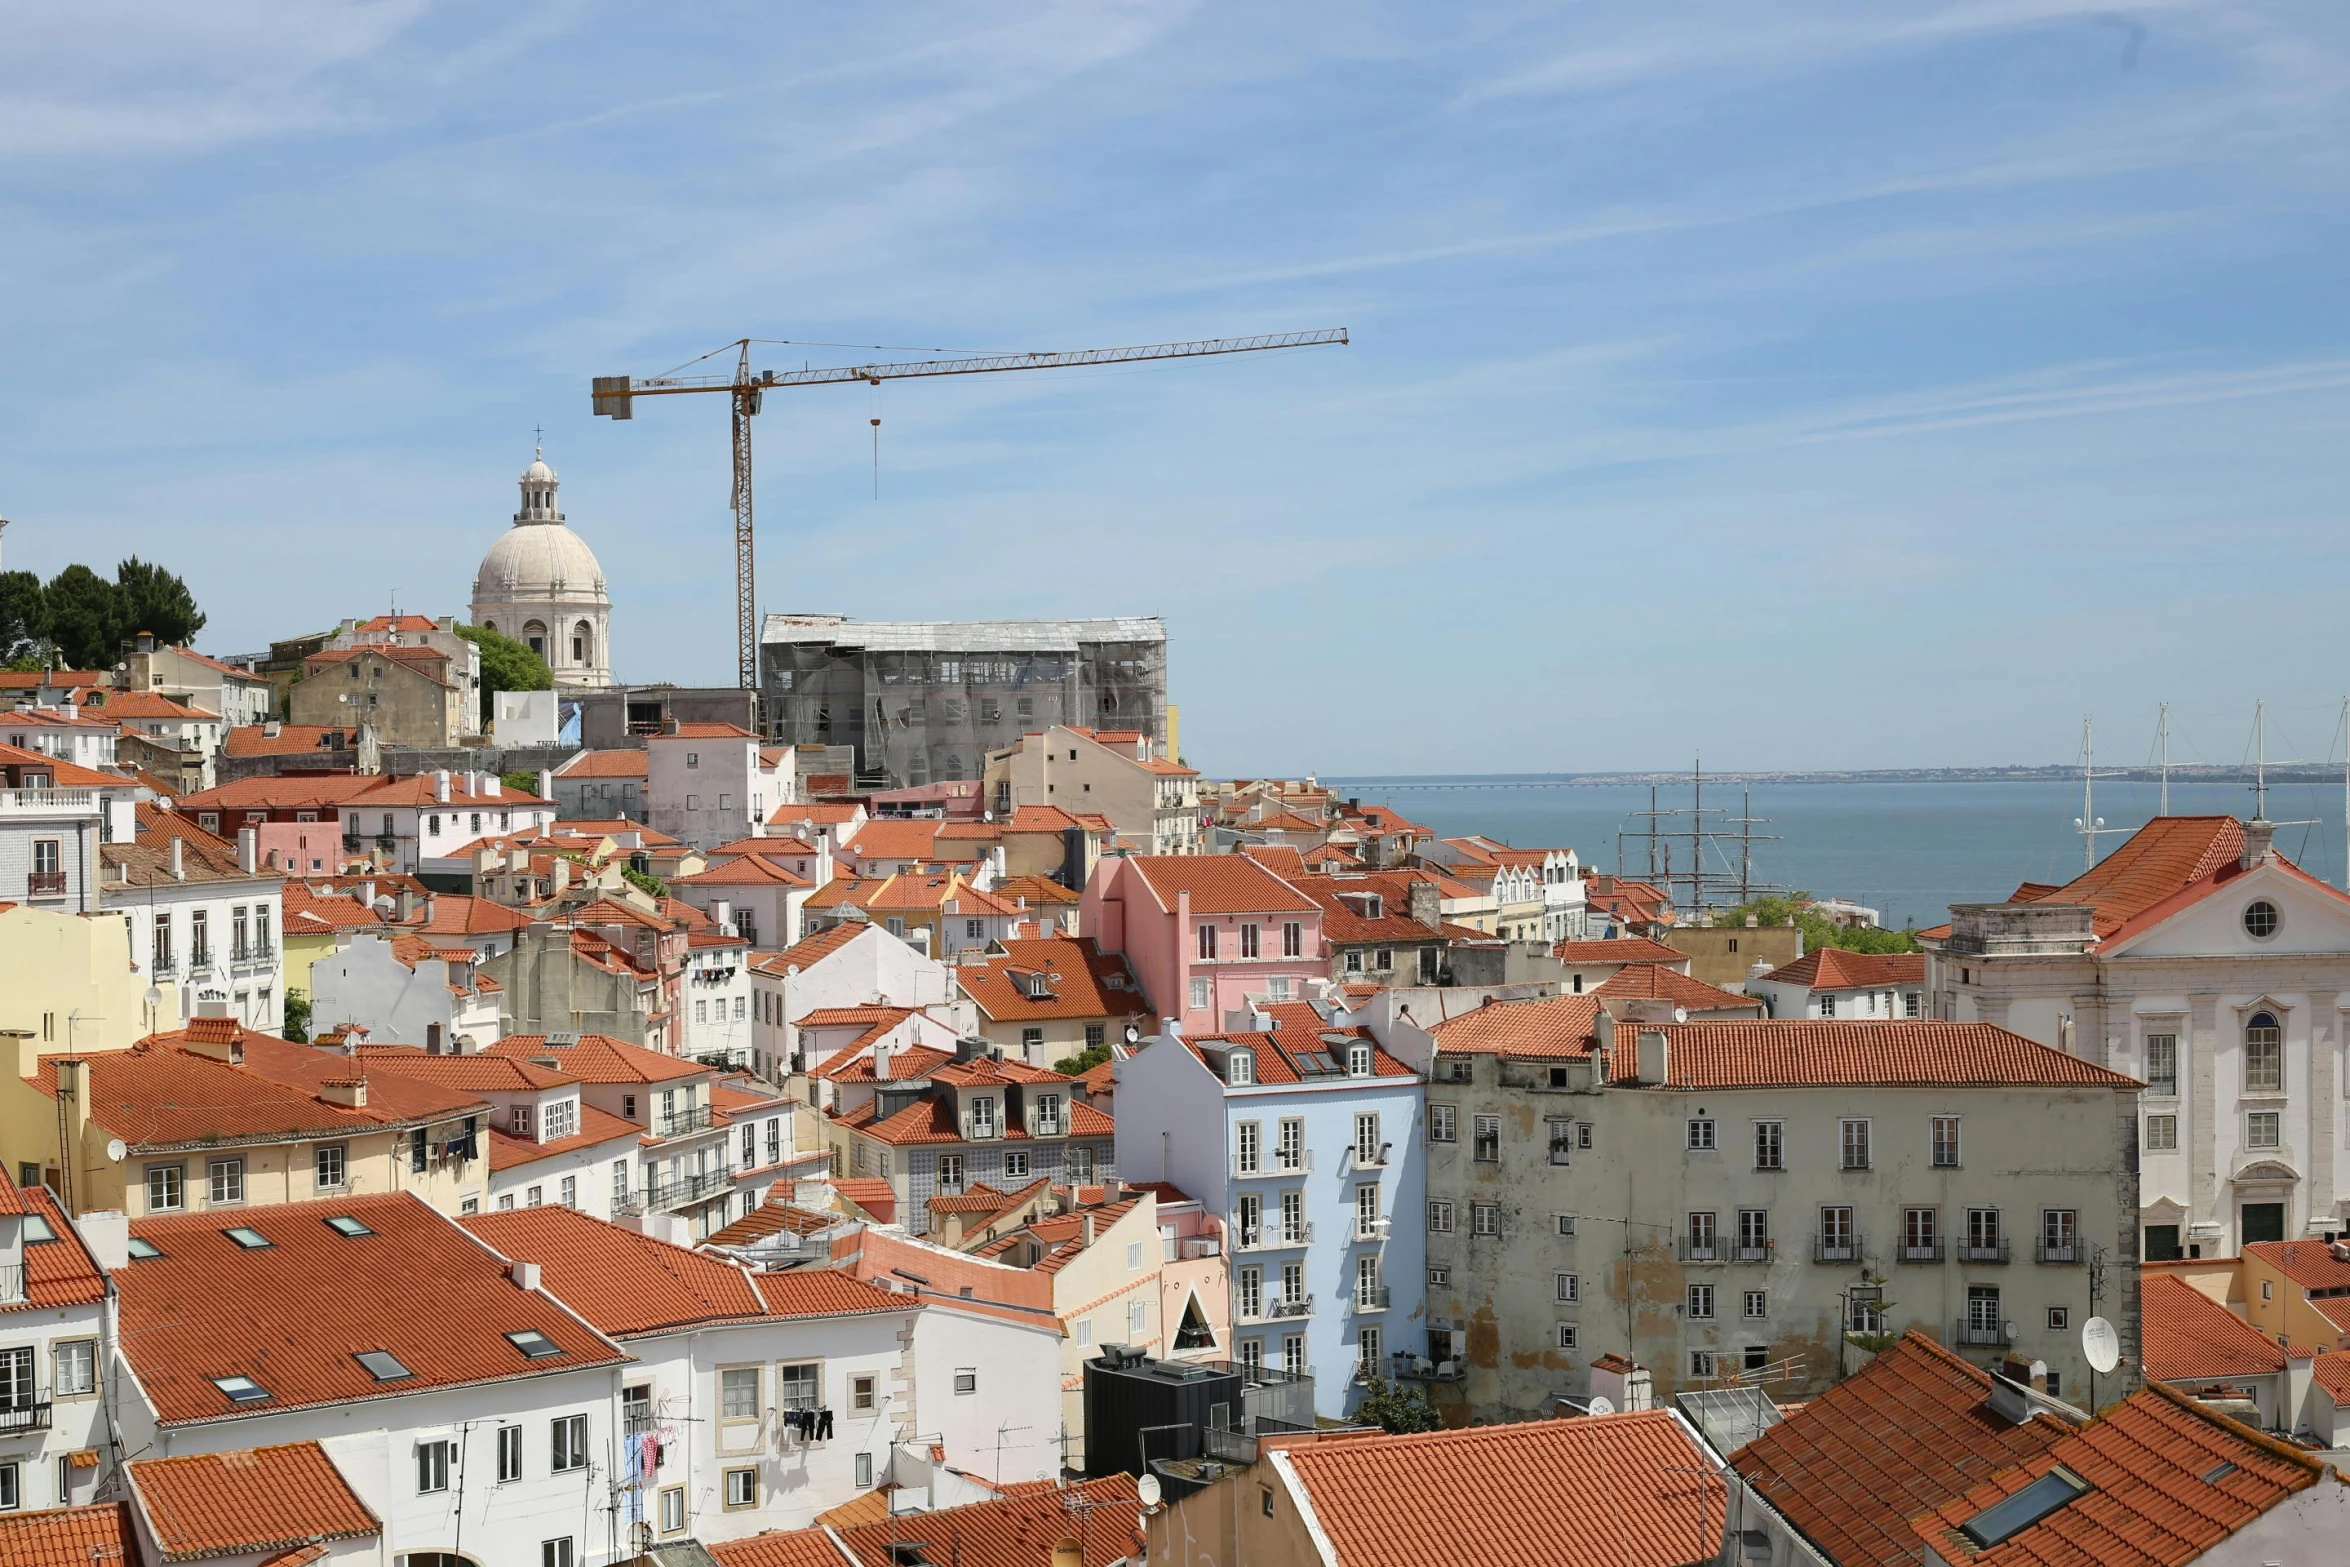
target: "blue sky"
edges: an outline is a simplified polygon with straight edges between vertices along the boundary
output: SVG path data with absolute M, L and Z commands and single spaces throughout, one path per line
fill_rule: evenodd
M 1189 759 L 1213 772 L 1581 769 L 1655 765 L 1859 766 L 2064 760 L 2093 711 L 2109 758 L 2136 759 L 2165 699 L 2208 760 L 2240 755 L 2254 697 L 2276 704 L 2283 754 L 2321 754 L 2340 691 L 2350 404 L 2350 9 L 2333 3 L 2084 7 L 2039 0 L 1741 4 L 848 6 L 85 1 L 0 15 L 0 498 L 11 568 L 146 555 L 183 570 L 212 616 L 204 644 L 233 652 L 386 606 L 461 614 L 473 567 L 508 517 L 535 423 L 612 585 L 622 675 L 724 684 L 733 673 L 723 406 L 675 399 L 620 425 L 588 416 L 591 375 L 657 372 L 734 337 L 972 349 L 1075 347 L 1345 325 L 1353 347 L 1126 370 L 777 394 L 760 422 L 761 606 L 880 616 L 1163 613 Z M 814 345 L 768 351 L 779 366 L 864 357 Z

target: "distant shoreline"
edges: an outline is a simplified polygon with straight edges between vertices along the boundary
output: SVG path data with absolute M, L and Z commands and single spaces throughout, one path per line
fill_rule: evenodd
M 1707 772 L 1703 778 L 1707 785 L 2013 782 L 2027 783 L 2080 782 L 2080 768 L 2063 766 L 1789 771 Z M 1686 787 L 1691 779 L 1687 771 L 1522 774 L 1350 775 L 1323 777 L 1324 787 L 1350 789 L 1453 789 L 1529 787 L 1564 788 L 1639 785 Z M 2250 770 L 2238 765 L 2175 765 L 2169 769 L 2169 779 L 2177 783 L 2249 782 Z M 2342 782 L 2344 772 L 2339 766 L 2315 767 L 2304 765 L 2270 765 L 2266 778 L 2271 785 Z M 2157 782 L 2163 774 L 2153 767 L 2098 768 L 2098 782 Z

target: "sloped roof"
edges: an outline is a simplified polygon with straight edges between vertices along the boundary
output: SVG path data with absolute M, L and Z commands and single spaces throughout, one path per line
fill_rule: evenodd
M 1139 1555 L 1140 1504 L 1134 1477 L 1122 1474 L 1061 1487 L 1042 1485 L 983 1502 L 925 1513 L 917 1521 L 931 1561 L 955 1563 L 955 1567 L 1039 1567 L 1050 1562 L 1057 1542 L 1072 1537 L 1082 1542 L 1085 1567 L 1103 1567 Z M 910 1520 L 901 1518 L 836 1532 L 861 1567 L 893 1567 L 893 1542 L 908 1536 Z M 725 1547 L 712 1547 L 724 1567 L 770 1567 L 758 1558 L 725 1556 Z M 1075 1528 L 1067 1502 L 1085 1507 L 1083 1528 Z
M 1350 1567 L 1525 1567 L 1534 1563 L 1573 1563 L 1599 1567 L 1680 1567 L 1715 1555 L 1726 1487 L 1670 1411 L 1654 1411 L 1329 1441 L 1282 1450 L 1279 1459 L 1297 1476 L 1336 1560 Z
M 132 1459 L 125 1468 L 166 1563 L 297 1548 L 335 1540 L 373 1537 L 380 1531 L 380 1521 L 351 1487 L 319 1442 L 305 1442 L 186 1456 Z
M 934 854 L 936 835 L 943 824 L 940 818 L 896 818 L 880 817 L 868 820 L 846 846 L 858 859 L 929 860 Z
M 2068 1563 L 2130 1564 L 2134 1567 L 2186 1567 L 2292 1494 L 2316 1483 L 2326 1470 L 2321 1462 L 2156 1383 L 2116 1405 L 2058 1444 L 1916 1518 L 1915 1535 L 1951 1559 L 1982 1567 L 2047 1567 Z M 1959 1531 L 1967 1521 L 2060 1466 L 2089 1484 L 2089 1491 L 1981 1551 Z
M 643 749 L 584 750 L 556 770 L 555 777 L 567 779 L 588 778 L 615 778 L 645 780 L 649 775 L 649 753 Z
M 2166 1273 L 2148 1272 L 2141 1278 L 2141 1311 L 2142 1359 L 2147 1375 L 2158 1380 L 2196 1382 L 2211 1379 L 2272 1373 L 2284 1369 L 2284 1350 L 2256 1328 L 2182 1279 Z
M 1752 997 L 1729 992 L 1659 963 L 1629 964 L 1611 976 L 1591 993 L 1600 1000 L 1662 999 L 1691 1012 L 1739 1009 L 1761 1010 L 1761 1003 Z
M 133 1564 L 139 1560 L 136 1532 L 127 1503 L 109 1503 L 0 1514 L 0 1567 L 107 1567 L 110 1563 Z
M 484 1053 L 527 1058 L 551 1057 L 563 1063 L 560 1069 L 589 1083 L 668 1082 L 707 1074 L 711 1069 L 698 1062 L 678 1058 L 598 1034 L 581 1034 L 564 1044 L 559 1035 L 527 1034 L 511 1035 L 485 1047 Z
M 104 1300 L 106 1277 L 51 1193 L 45 1187 L 20 1192 L 11 1181 L 9 1189 L 21 1211 L 45 1218 L 55 1240 L 24 1245 L 25 1290 L 23 1299 L 0 1307 L 0 1314 L 79 1305 L 96 1305 Z
M 1570 940 L 1554 944 L 1553 954 L 1565 962 L 1574 965 L 1654 963 L 1670 965 L 1690 961 L 1690 955 L 1647 937 L 1630 936 L 1613 939 Z
M 385 922 L 380 912 L 358 902 L 355 898 L 340 896 L 319 896 L 299 879 L 287 879 L 282 890 L 285 932 L 288 936 L 313 935 L 342 930 L 382 928 Z
M 1239 855 L 1207 855 L 1199 856 L 1139 856 L 1127 862 L 1167 911 L 1176 908 L 1179 894 L 1188 893 L 1194 915 L 1257 912 L 1318 912 L 1318 905 L 1252 859 Z
M 232 758 L 319 753 L 328 756 L 357 758 L 357 746 L 351 730 L 343 727 L 284 723 L 278 725 L 274 734 L 264 725 L 236 726 L 227 731 L 223 754 Z M 331 745 L 330 737 L 342 737 Z
M 1135 1015 L 1150 1011 L 1121 954 L 1103 954 L 1092 937 L 1015 939 L 1004 943 L 1005 954 L 980 963 L 958 965 L 953 972 L 956 982 L 990 1019 L 999 1022 Z M 1050 994 L 1032 997 L 1018 982 L 1020 974 L 1042 975 Z
M 1443 1053 L 1483 1054 L 1532 1059 L 1584 1058 L 1592 1055 L 1599 1002 L 1596 993 L 1529 1000 L 1492 1000 L 1472 1010 L 1437 1023 L 1429 1029 Z
M 1817 990 L 1870 989 L 1923 985 L 1925 977 L 1925 955 L 1921 953 L 1868 954 L 1833 948 L 1820 948 L 1761 977 L 1766 981 Z
M 605 1364 L 627 1357 L 543 1295 L 520 1289 L 496 1257 L 415 1196 L 401 1192 L 134 1221 L 131 1232 L 160 1250 L 115 1274 L 123 1316 L 122 1349 L 164 1424 L 172 1425 L 388 1396 L 426 1388 L 478 1384 Z M 381 1383 L 354 1357 L 373 1349 L 392 1353 L 413 1375 Z M 270 1396 L 257 1404 L 234 1405 L 213 1378 L 251 1376 Z M 504 1335 L 528 1329 L 545 1334 L 563 1353 L 534 1362 Z M 261 1233 L 271 1244 L 249 1250 L 226 1236 L 223 1218 Z M 324 1221 L 339 1214 L 359 1220 L 372 1234 L 347 1238 Z M 416 1310 L 417 1281 L 431 1280 L 433 1310 Z
M 758 954 L 751 961 L 752 968 L 781 978 L 794 968 L 807 969 L 845 947 L 859 935 L 876 927 L 860 922 L 846 922 L 808 936 L 793 946 L 778 952 Z
M 2067 1426 L 2044 1413 L 2018 1425 L 1988 1410 L 1991 1376 L 1913 1329 L 1858 1372 L 1815 1396 L 1729 1458 L 1749 1485 L 1839 1567 L 1909 1567 L 1922 1559 L 1909 1519 L 2033 1455 L 2044 1453 L 2065 1439 Z
M 729 1262 L 560 1206 L 542 1206 L 474 1215 L 458 1221 L 473 1235 L 507 1258 L 539 1264 L 547 1290 L 605 1333 L 616 1337 L 661 1332 L 695 1324 L 765 1316 L 766 1309 L 746 1272 Z
M 1779 1086 L 1968 1086 L 2142 1088 L 2137 1081 L 1990 1024 L 1924 1021 L 1769 1019 L 1665 1024 L 1619 1024 L 1613 1070 L 1616 1083 L 1632 1084 L 1636 1067 L 1633 1034 L 1662 1031 L 1668 1043 L 1668 1089 L 1691 1089 Z
M 578 1130 L 569 1136 L 540 1143 L 511 1133 L 495 1125 L 489 1129 L 487 1155 L 492 1172 L 518 1168 L 537 1162 L 626 1140 L 633 1142 L 641 1137 L 641 1128 L 633 1123 L 583 1102 L 578 1107 Z
M 1265 1032 L 1243 1032 L 1183 1041 L 1197 1053 L 1205 1046 L 1252 1048 L 1255 1052 L 1254 1073 L 1257 1085 L 1280 1085 L 1344 1081 L 1343 1064 L 1349 1049 L 1356 1041 L 1371 1041 L 1374 1077 L 1412 1077 L 1418 1074 L 1378 1046 L 1369 1030 L 1361 1027 L 1335 1027 L 1323 1020 L 1308 1003 L 1287 1003 L 1268 1006 L 1262 1010 L 1279 1026 Z M 1309 1053 L 1330 1055 L 1341 1067 L 1340 1074 L 1299 1068 L 1299 1057 Z
M 783 867 L 773 857 L 763 854 L 743 854 L 710 865 L 700 872 L 671 879 L 671 884 L 679 886 L 757 886 L 806 887 L 812 884 L 810 879 Z

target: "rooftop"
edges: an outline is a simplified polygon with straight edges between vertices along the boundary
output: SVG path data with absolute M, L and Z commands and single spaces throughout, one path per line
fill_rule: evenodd
M 1166 911 L 1175 909 L 1180 894 L 1188 893 L 1193 914 L 1204 914 L 1291 911 L 1317 913 L 1318 905 L 1248 857 L 1237 855 L 1203 855 L 1199 856 L 1140 856 L 1128 861 Z
M 2163 1381 L 2190 1382 L 2280 1372 L 2284 1367 L 2284 1349 L 2232 1311 L 2174 1275 L 2149 1271 L 2141 1279 L 2142 1359 L 2147 1376 Z
M 1560 996 L 1536 1000 L 1495 1000 L 1430 1027 L 1441 1051 L 1459 1054 L 1482 1054 L 1531 1059 L 1586 1058 L 1593 1052 L 1593 1030 L 1600 1005 L 1596 994 Z
M 1923 985 L 1925 977 L 1925 955 L 1921 953 L 1869 954 L 1823 947 L 1763 975 L 1763 981 L 1818 990 L 1873 989 Z
M 1667 1088 L 1871 1086 L 2099 1087 L 2137 1091 L 2139 1082 L 1990 1024 L 1911 1021 L 1777 1019 L 1616 1025 L 1612 1079 L 1621 1086 L 1636 1082 L 1635 1035 L 1661 1031 L 1667 1043 Z
M 131 1459 L 124 1468 L 166 1563 L 294 1549 L 335 1540 L 369 1538 L 380 1533 L 380 1520 L 353 1490 L 319 1442 L 306 1442 L 187 1456 Z
M 642 1048 L 608 1036 L 589 1034 L 525 1034 L 508 1036 L 484 1048 L 484 1054 L 531 1059 L 553 1058 L 560 1063 L 559 1070 L 588 1083 L 661 1083 L 707 1075 L 711 1069 L 701 1063 Z
M 0 1514 L 0 1567 L 102 1567 L 111 1563 L 137 1563 L 136 1530 L 126 1503 L 109 1503 Z
M 1579 965 L 1647 963 L 1676 964 L 1688 962 L 1691 956 L 1650 938 L 1634 936 L 1612 939 L 1563 941 L 1554 946 L 1553 954 L 1568 964 Z
M 953 972 L 957 983 L 991 1020 L 999 1022 L 1146 1014 L 1149 1010 L 1121 955 L 1101 953 L 1091 937 L 1007 940 L 1004 954 L 981 963 L 959 965 Z

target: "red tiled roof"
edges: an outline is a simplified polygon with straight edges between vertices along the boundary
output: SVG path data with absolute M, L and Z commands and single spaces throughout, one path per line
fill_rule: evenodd
M 2232 816 L 2158 817 L 2139 829 L 2084 875 L 2027 901 L 2061 905 L 2078 904 L 2092 907 L 2094 932 L 2102 939 L 2114 935 L 2122 926 L 2193 884 L 2214 879 L 2238 866 L 2243 846 L 2242 825 Z M 2021 890 L 2040 891 L 2034 883 Z
M 755 1274 L 754 1281 L 770 1319 L 812 1319 L 908 1310 L 912 1303 L 906 1297 L 832 1268 Z
M 1599 1007 L 1597 994 L 1559 996 L 1535 1000 L 1495 1000 L 1432 1026 L 1429 1031 L 1436 1037 L 1440 1051 L 1457 1054 L 1482 1054 L 1534 1059 L 1587 1058 L 1593 1051 L 1593 1032 Z
M 1301 1071 L 1296 1060 L 1305 1051 L 1329 1054 L 1343 1073 L 1346 1054 L 1353 1041 L 1373 1039 L 1367 1028 L 1336 1028 L 1324 1022 L 1307 1003 L 1273 1004 L 1263 1009 L 1279 1026 L 1274 1030 L 1204 1037 L 1185 1041 L 1197 1054 L 1202 1046 L 1246 1047 L 1255 1049 L 1255 1081 L 1260 1084 L 1290 1084 L 1339 1080 L 1330 1073 Z M 1374 1077 L 1413 1077 L 1416 1073 L 1373 1043 Z M 1339 1036 L 1335 1042 L 1322 1038 L 1325 1034 Z
M 839 1177 L 828 1183 L 843 1198 L 861 1208 L 874 1209 L 877 1204 L 885 1208 L 894 1206 L 896 1198 L 894 1187 L 889 1180 L 878 1177 Z
M 1082 896 L 1048 876 L 1037 874 L 1001 880 L 994 885 L 994 895 L 1001 901 L 1008 903 L 1023 899 L 1030 905 L 1077 905 Z
M 2316 1383 L 2327 1391 L 2338 1408 L 2350 1407 L 2350 1352 L 2332 1351 L 2317 1356 L 2313 1362 L 2312 1372 Z
M 539 1264 L 546 1289 L 609 1336 L 662 1332 L 693 1324 L 764 1316 L 765 1307 L 744 1270 L 732 1264 L 559 1205 L 479 1214 L 459 1221 L 469 1232 L 507 1258 Z
M 430 895 L 413 920 L 399 922 L 402 928 L 433 936 L 494 934 L 528 929 L 533 922 L 529 916 L 486 898 L 441 892 Z M 424 917 L 427 906 L 430 910 L 430 919 Z
M 1860 1371 L 1819 1394 L 1729 1458 L 1743 1478 L 1829 1559 L 1844 1567 L 1913 1567 L 1922 1557 L 1908 1519 L 2014 1464 L 2055 1447 L 2068 1434 L 2064 1424 L 2044 1414 L 2018 1425 L 1988 1410 L 1991 1376 L 1913 1330 Z
M 558 778 L 620 778 L 647 779 L 649 772 L 649 752 L 637 749 L 584 750 L 555 773 Z
M 1869 954 L 1823 947 L 1763 975 L 1764 981 L 1819 990 L 1872 989 L 1922 985 L 1926 976 L 1924 953 Z
M 52 787 L 124 789 L 129 781 L 120 776 L 97 771 L 51 757 L 42 752 L 0 744 L 0 765 L 13 774 L 32 773 L 47 777 Z
M 1553 955 L 1567 963 L 1577 965 L 1654 963 L 1671 965 L 1690 961 L 1690 955 L 1646 937 L 1633 936 L 1613 939 L 1573 940 L 1560 942 L 1553 947 Z
M 2141 1083 L 1990 1024 L 1922 1021 L 1851 1021 L 1787 1019 L 1617 1025 L 1612 1076 L 1619 1085 L 1634 1081 L 1634 1035 L 1655 1029 L 1667 1036 L 1669 1089 L 1688 1089 L 1779 1086 L 2095 1086 L 2138 1091 Z
M 380 1532 L 380 1520 L 355 1493 L 319 1442 L 304 1442 L 187 1456 L 132 1459 L 125 1468 L 166 1563 L 292 1549 L 334 1540 L 372 1537 Z
M 1275 911 L 1317 912 L 1319 906 L 1253 860 L 1241 855 L 1141 856 L 1127 862 L 1166 910 L 1174 910 L 1180 893 L 1188 892 L 1194 915 Z
M 546 1297 L 517 1287 L 495 1256 L 420 1199 L 404 1192 L 238 1210 L 230 1221 L 262 1233 L 272 1244 L 249 1250 L 224 1235 L 223 1213 L 204 1212 L 135 1221 L 131 1230 L 161 1252 L 117 1273 L 124 1353 L 164 1425 L 367 1399 L 426 1388 L 487 1383 L 611 1363 L 626 1356 Z M 233 1375 L 251 1376 L 271 1396 L 250 1405 L 234 1405 L 212 1380 Z M 389 1351 L 414 1375 L 380 1383 L 354 1357 L 370 1350 Z M 528 1329 L 544 1334 L 564 1353 L 533 1362 L 504 1335 Z M 354 1217 L 374 1233 L 346 1238 L 324 1222 L 337 1214 Z M 418 1280 L 431 1280 L 433 1310 L 415 1309 Z
M 1121 954 L 1102 954 L 1092 937 L 1011 940 L 1004 943 L 1005 954 L 982 963 L 958 965 L 953 972 L 957 983 L 990 1019 L 998 1022 L 1126 1016 L 1150 1011 Z M 1032 997 L 1016 980 L 1019 975 L 1042 976 L 1049 994 Z
M 867 822 L 846 846 L 859 860 L 928 860 L 933 856 L 936 835 L 943 822 L 937 818 L 875 818 Z
M 1715 1556 L 1726 1488 L 1670 1411 L 1653 1411 L 1323 1442 L 1286 1449 L 1282 1456 L 1307 1496 L 1334 1559 L 1351 1567 L 1525 1567 L 1538 1563 L 1574 1563 L 1605 1567 L 1678 1567 Z
M 0 1312 L 26 1311 L 74 1305 L 95 1305 L 105 1298 L 105 1277 L 55 1198 L 45 1187 L 17 1194 L 23 1211 L 44 1217 L 56 1239 L 51 1242 L 35 1242 L 24 1246 L 25 1291 L 23 1300 L 0 1307 Z
M 1914 1535 L 1947 1558 L 1977 1567 L 2057 1567 L 2061 1564 L 2129 1564 L 2133 1567 L 2180 1567 L 2197 1560 L 2289 1496 L 2314 1484 L 2326 1473 L 2323 1463 L 2155 1383 L 2108 1410 L 2057 1445 L 1916 1517 Z M 1985 1549 L 1976 1549 L 1959 1528 L 1986 1509 L 2060 1466 L 2087 1483 L 2090 1490 Z
M 344 930 L 377 928 L 384 924 L 381 913 L 348 897 L 322 897 L 312 892 L 306 884 L 297 879 L 288 879 L 283 888 L 284 927 L 288 937 Z
M 714 864 L 694 874 L 672 878 L 671 884 L 681 886 L 763 886 L 808 887 L 812 881 L 785 868 L 772 857 L 764 854 L 744 854 Z
M 136 1532 L 127 1503 L 109 1503 L 0 1514 L 0 1567 L 108 1567 L 112 1564 L 136 1564 L 139 1560 Z
M 1601 1000 L 1662 999 L 1690 1012 L 1748 1009 L 1760 1016 L 1762 1004 L 1751 997 L 1729 992 L 1661 964 L 1641 964 L 1624 966 L 1591 993 Z
M 783 977 L 792 968 L 806 969 L 846 946 L 859 935 L 876 927 L 860 922 L 848 922 L 811 935 L 792 947 L 779 952 L 759 954 L 751 960 L 752 967 L 763 973 Z
M 681 722 L 674 727 L 648 736 L 648 740 L 697 739 L 757 739 L 751 732 L 731 723 L 719 722 Z
M 1239 853 L 1263 866 L 1277 876 L 1294 884 L 1299 878 L 1308 874 L 1308 869 L 1301 853 L 1295 846 L 1284 844 L 1244 844 L 1239 846 Z
M 1055 1545 L 1066 1538 L 1081 1541 L 1085 1567 L 1103 1567 L 1139 1556 L 1140 1504 L 1133 1477 L 1122 1474 L 1063 1487 L 1046 1485 L 987 1501 L 925 1513 L 917 1520 L 899 1518 L 838 1532 L 838 1536 L 861 1567 L 893 1567 L 893 1542 L 910 1535 L 909 1524 L 917 1524 L 930 1561 L 953 1563 L 957 1567 L 1039 1567 L 1050 1562 Z M 728 1546 L 711 1547 L 724 1567 L 774 1567 L 762 1557 L 727 1555 Z M 1065 1502 L 1072 1501 L 1086 1509 L 1080 1527 Z
M 223 754 L 232 758 L 316 753 L 356 759 L 358 753 L 350 729 L 329 726 L 281 724 L 274 735 L 263 725 L 237 726 L 227 731 Z M 339 744 L 329 745 L 331 736 L 343 736 Z
M 571 1044 L 559 1044 L 546 1034 L 512 1035 L 484 1048 L 484 1053 L 512 1057 L 557 1059 L 563 1071 L 584 1081 L 597 1083 L 666 1082 L 707 1074 L 711 1069 L 701 1063 L 664 1054 L 598 1034 L 579 1034 Z
M 786 1232 L 801 1236 L 812 1235 L 843 1221 L 844 1215 L 816 1212 L 772 1197 L 759 1208 L 710 1235 L 706 1244 L 718 1247 L 741 1247 L 772 1235 Z
M 2141 1280 L 2142 1359 L 2147 1376 L 2164 1381 L 2185 1382 L 2273 1373 L 2283 1369 L 2285 1353 L 2274 1341 L 2221 1304 L 2174 1275 L 2149 1272 Z
M 220 715 L 176 700 L 156 691 L 122 691 L 111 694 L 96 711 L 111 719 L 175 719 L 185 721 L 220 722 Z
M 825 1527 L 815 1527 L 797 1530 L 768 1532 L 707 1547 L 721 1567 L 852 1567 L 853 1558 L 846 1556 Z M 881 1496 L 881 1490 L 867 1495 Z

